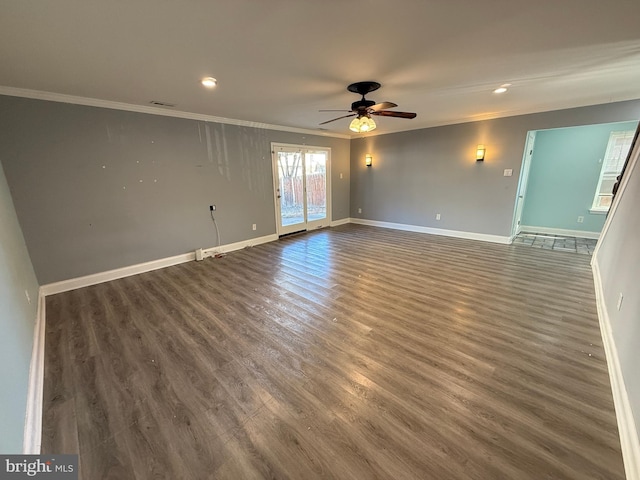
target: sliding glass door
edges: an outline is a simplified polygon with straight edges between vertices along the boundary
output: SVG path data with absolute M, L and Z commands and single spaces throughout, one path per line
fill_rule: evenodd
M 330 162 L 330 149 L 312 148 L 300 146 L 274 144 L 272 148 L 273 152 L 273 161 L 276 214 L 279 235 L 328 226 L 330 222 L 329 207 L 330 201 L 328 183 L 328 174 Z

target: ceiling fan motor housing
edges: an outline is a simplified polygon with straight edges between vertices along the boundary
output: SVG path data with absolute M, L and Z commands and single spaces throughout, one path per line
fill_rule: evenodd
M 355 112 L 357 111 L 364 110 L 376 104 L 376 102 L 372 100 L 367 100 L 365 99 L 351 103 L 351 110 Z

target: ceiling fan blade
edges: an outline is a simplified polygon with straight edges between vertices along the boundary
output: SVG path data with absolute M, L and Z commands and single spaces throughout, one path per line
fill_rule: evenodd
M 383 102 L 374 105 L 368 108 L 369 112 L 374 112 L 383 110 L 396 107 L 398 106 L 397 104 L 390 102 Z
M 339 109 L 334 110 L 332 109 L 328 110 L 324 109 L 322 110 L 317 110 L 320 112 L 352 112 L 352 110 Z
M 371 115 L 386 116 L 391 117 L 404 118 L 411 119 L 416 118 L 417 114 L 416 113 L 408 112 L 402 112 L 386 110 L 381 110 L 383 111 L 379 111 L 371 112 Z
M 335 118 L 321 123 L 319 125 L 327 124 L 328 123 L 341 119 L 354 116 L 357 114 L 353 113 L 351 114 Z

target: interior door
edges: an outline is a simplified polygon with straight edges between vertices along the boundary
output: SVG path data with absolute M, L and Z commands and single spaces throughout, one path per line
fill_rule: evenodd
M 520 233 L 522 216 L 523 209 L 529 174 L 534 147 L 536 134 L 535 130 L 528 133 L 523 160 L 517 194 L 513 225 L 512 228 L 512 237 Z
M 280 236 L 295 232 L 302 231 L 329 225 L 330 221 L 328 213 L 330 204 L 328 178 L 328 172 L 330 164 L 330 149 L 314 148 L 290 145 L 276 145 L 272 146 L 277 229 Z

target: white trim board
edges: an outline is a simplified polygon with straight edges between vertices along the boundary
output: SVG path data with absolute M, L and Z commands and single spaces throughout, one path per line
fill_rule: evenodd
M 190 261 L 195 260 L 195 251 L 193 252 L 151 261 L 98 273 L 47 284 L 41 286 L 41 290 L 45 296 L 56 294 L 77 289 L 147 272 Z
M 571 237 L 576 237 L 594 239 L 600 239 L 600 232 L 585 231 L 554 228 L 537 226 L 521 225 L 520 228 L 520 233 L 526 232 L 527 233 L 540 233 L 552 235 L 559 235 Z
M 45 295 L 40 291 L 39 293 L 36 320 L 35 324 L 29 376 L 23 445 L 23 454 L 40 454 L 41 448 L 44 380 L 45 327 L 46 315 L 45 307 L 46 307 Z
M 204 249 L 205 257 L 209 256 L 213 256 L 220 253 L 226 253 L 270 242 L 278 240 L 279 238 L 277 234 L 273 234 L 267 236 L 259 237 L 231 244 L 223 245 L 219 247 L 213 247 Z
M 334 133 L 329 131 L 307 129 L 268 124 L 243 120 L 233 119 L 164 108 L 126 103 L 57 93 L 4 86 L 0 86 L 0 95 L 10 96 L 65 103 L 134 112 L 210 122 L 250 127 L 262 129 L 282 131 L 327 137 L 350 139 L 350 135 Z
M 606 356 L 619 434 L 624 466 L 627 480 L 640 480 L 640 441 L 624 381 L 618 355 L 613 336 L 610 321 L 604 300 L 604 293 L 597 258 L 593 256 L 592 268 L 595 288 L 597 310 L 602 338 Z
M 338 226 L 347 224 L 352 223 L 352 219 L 348 217 L 345 218 L 337 220 L 331 222 L 330 227 L 336 227 Z
M 195 260 L 195 251 L 192 252 L 165 258 L 142 263 L 98 273 L 70 279 L 48 284 L 41 286 L 41 291 L 45 296 L 64 292 L 122 278 L 147 272 Z M 273 241 L 279 239 L 276 234 L 255 238 L 236 243 L 209 248 L 204 250 L 209 256 L 219 253 L 224 253 Z
M 351 218 L 350 223 L 373 226 L 392 229 L 407 231 L 445 236 L 504 244 L 511 243 L 510 236 L 503 236 L 470 232 L 450 230 L 428 227 L 370 220 L 355 218 Z

